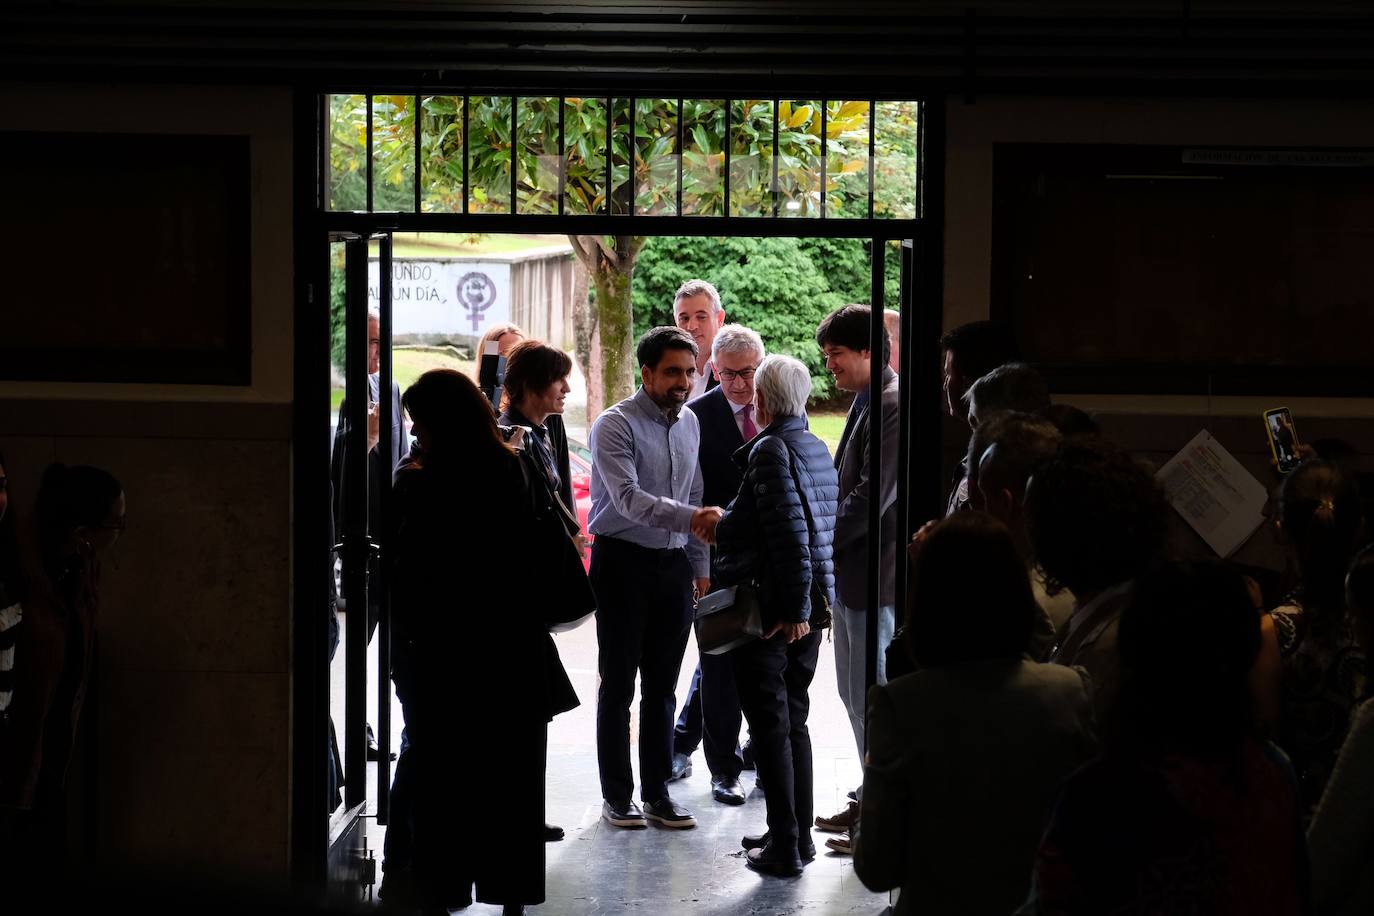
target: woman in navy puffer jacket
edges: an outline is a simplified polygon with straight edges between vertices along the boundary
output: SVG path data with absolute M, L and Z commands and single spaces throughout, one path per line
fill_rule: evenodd
M 749 724 L 758 777 L 767 786 L 767 834 L 743 837 L 750 867 L 770 875 L 795 875 L 816 855 L 810 832 L 813 815 L 813 763 L 807 720 L 809 705 L 808 690 L 816 668 L 821 635 L 811 624 L 828 625 L 828 607 L 834 596 L 833 534 L 838 496 L 838 479 L 827 447 L 808 430 L 804 407 L 812 389 L 809 371 L 796 359 L 775 355 L 766 357 L 755 375 L 755 414 L 762 431 L 734 454 L 744 471 L 740 490 L 716 528 L 715 581 L 723 586 L 752 582 L 758 589 L 765 637 L 730 651 L 740 703 Z

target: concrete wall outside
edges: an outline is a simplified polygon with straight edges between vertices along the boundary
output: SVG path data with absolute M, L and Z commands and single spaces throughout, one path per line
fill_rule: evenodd
M 271 883 L 285 879 L 289 867 L 290 729 L 292 295 L 292 99 L 290 91 L 254 88 L 6 85 L 2 92 L 16 103 L 9 128 L 54 131 L 249 135 L 251 143 L 252 382 L 246 387 L 225 386 L 0 382 L 0 438 L 18 510 L 26 510 L 48 461 L 96 464 L 120 477 L 127 495 L 129 528 L 104 562 L 96 689 L 81 731 L 90 751 L 73 772 L 73 782 L 95 790 L 91 864 L 103 870 L 158 868 L 158 875 L 187 876 L 203 871 L 220 879 Z M 68 244 L 81 244 L 81 226 L 73 226 Z

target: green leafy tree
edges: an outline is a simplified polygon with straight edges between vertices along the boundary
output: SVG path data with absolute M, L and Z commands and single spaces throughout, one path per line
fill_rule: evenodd
M 773 100 L 731 100 L 728 137 L 725 102 L 686 99 L 679 113 L 677 99 L 635 99 L 633 115 L 627 99 L 475 96 L 467 98 L 469 213 L 558 213 L 561 171 L 564 212 L 658 215 L 678 213 L 678 153 L 682 154 L 681 211 L 691 216 L 768 216 L 773 212 L 775 187 L 779 217 L 818 217 L 822 170 L 825 175 L 827 217 L 866 216 L 869 169 L 873 169 L 874 216 L 914 217 L 918 110 L 915 102 L 892 102 L 836 101 L 821 101 L 778 101 L 776 136 Z M 795 353 L 815 369 L 820 361 L 809 341 L 815 313 L 842 302 L 868 300 L 867 254 L 860 243 L 829 240 L 758 242 L 691 243 L 730 260 L 694 258 L 701 268 L 686 272 L 710 277 L 739 300 L 734 317 L 775 334 L 777 351 Z M 411 96 L 378 96 L 372 100 L 373 209 L 407 211 L 414 208 L 417 133 L 423 211 L 463 212 L 463 98 L 439 96 Z M 610 404 L 634 389 L 633 342 L 636 328 L 649 325 L 643 308 L 637 322 L 632 301 L 662 291 L 635 280 L 646 240 L 642 235 L 573 235 L 569 239 L 588 276 L 589 306 L 574 310 L 579 362 L 599 369 L 589 387 Z M 353 211 L 366 207 L 367 96 L 331 96 L 330 206 Z M 889 259 L 888 302 L 895 301 L 896 263 Z M 730 201 L 725 200 L 724 158 L 730 150 Z M 874 158 L 868 156 L 869 125 L 877 118 Z M 829 375 L 817 373 L 817 393 L 830 387 Z M 562 159 L 558 157 L 560 114 L 563 128 Z M 674 246 L 687 258 L 687 244 Z

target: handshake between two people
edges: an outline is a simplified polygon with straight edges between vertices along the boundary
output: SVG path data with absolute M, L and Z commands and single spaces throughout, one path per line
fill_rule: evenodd
M 691 521 L 691 533 L 700 540 L 708 544 L 715 544 L 715 531 L 718 524 L 723 515 L 724 510 L 717 506 L 707 506 L 695 509 Z

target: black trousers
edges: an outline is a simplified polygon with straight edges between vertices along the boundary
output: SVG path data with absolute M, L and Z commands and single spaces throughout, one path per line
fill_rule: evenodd
M 727 654 L 734 664 L 735 680 L 744 716 L 749 725 L 757 776 L 766 784 L 766 816 L 771 840 L 783 851 L 795 846 L 809 831 L 814 815 L 813 760 L 807 720 L 809 713 L 809 688 L 816 670 L 821 636 L 815 631 L 788 645 L 782 633 L 741 646 Z
M 737 778 L 742 770 L 743 762 L 738 742 L 742 719 L 742 714 L 734 680 L 734 667 L 728 656 L 702 654 L 674 730 L 674 752 L 690 756 L 700 744 L 704 747 L 704 755 L 712 776 L 723 778 Z
M 547 725 L 525 695 L 507 705 L 482 705 L 489 696 L 481 691 L 484 678 L 474 677 L 470 692 L 454 691 L 452 671 L 438 664 L 426 675 L 400 677 L 396 685 L 411 740 L 399 759 L 391 790 L 392 818 L 387 837 L 399 830 L 405 848 L 398 851 L 388 842 L 385 853 L 399 857 L 387 870 L 389 878 L 399 865 L 410 865 L 419 895 L 427 906 L 457 908 L 471 904 L 473 896 L 482 903 L 535 905 L 544 902 L 544 779 Z M 503 758 L 495 768 L 488 757 L 473 750 L 478 746 L 499 748 Z
M 590 570 L 591 583 L 597 599 L 596 621 L 598 642 L 597 751 L 603 798 L 619 802 L 633 798 L 634 779 L 630 759 L 630 706 L 634 697 L 636 673 L 640 678 L 639 753 L 641 800 L 652 803 L 666 797 L 671 765 L 676 685 L 692 619 L 692 570 L 683 549 L 654 550 L 605 536 L 594 541 Z

